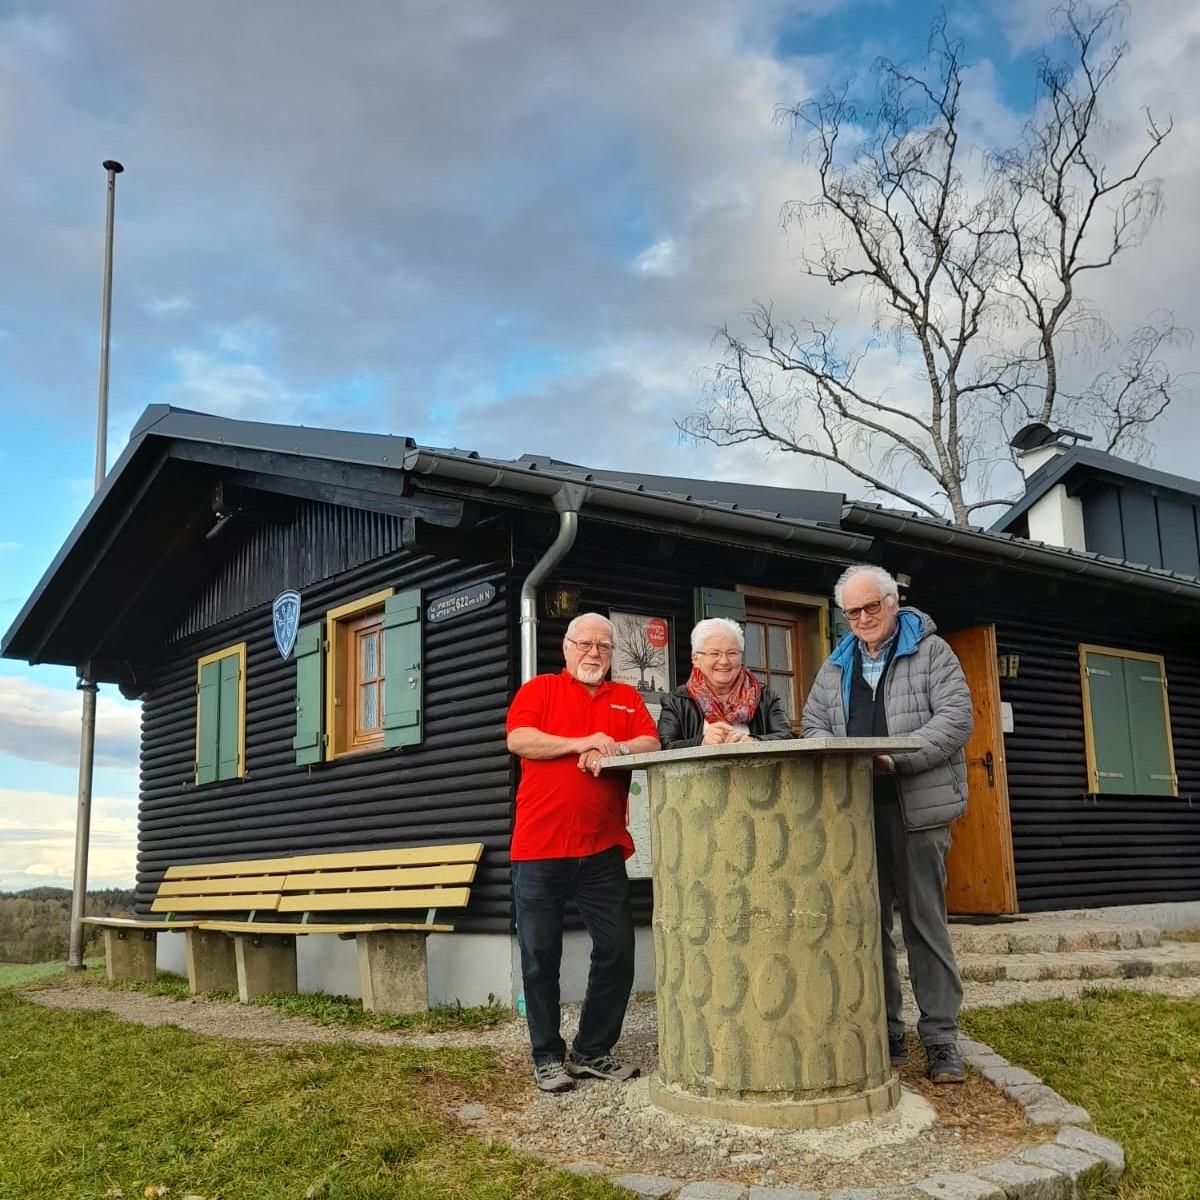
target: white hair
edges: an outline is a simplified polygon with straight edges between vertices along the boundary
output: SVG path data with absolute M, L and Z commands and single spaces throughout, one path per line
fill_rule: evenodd
M 610 640 L 614 639 L 614 628 L 612 622 L 600 613 L 590 612 L 577 615 L 569 624 L 564 635 L 565 638 L 572 638 L 580 625 L 586 622 L 595 622 L 603 624 L 606 628 Z
M 739 650 L 744 651 L 745 645 L 744 634 L 741 626 L 731 619 L 722 617 L 714 617 L 701 620 L 691 630 L 691 648 L 694 653 L 702 652 L 708 639 L 717 635 L 730 635 L 736 640 Z
M 894 577 L 881 567 L 872 564 L 860 563 L 849 566 L 834 584 L 834 599 L 838 607 L 843 608 L 844 589 L 851 580 L 861 575 L 869 576 L 878 584 L 882 598 L 890 597 L 899 598 L 899 587 Z

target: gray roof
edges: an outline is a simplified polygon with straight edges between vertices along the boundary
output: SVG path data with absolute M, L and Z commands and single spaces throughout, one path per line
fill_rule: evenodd
M 1200 481 L 1159 471 L 1118 457 L 1108 453 L 1076 445 L 1042 465 L 1027 481 L 1024 495 L 989 527 L 991 532 L 1009 531 L 1043 495 L 1060 482 L 1065 482 L 1068 476 L 1104 478 L 1110 481 L 1132 481 L 1142 488 L 1174 493 L 1195 501 L 1200 500 Z

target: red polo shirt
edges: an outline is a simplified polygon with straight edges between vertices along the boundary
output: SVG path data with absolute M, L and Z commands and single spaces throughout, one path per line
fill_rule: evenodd
M 601 772 L 598 777 L 579 769 L 577 753 L 550 760 L 522 759 L 510 856 L 513 861 L 588 856 L 620 844 L 627 859 L 633 852 L 633 843 L 626 825 L 626 806 L 630 775 L 628 771 Z M 593 694 L 564 669 L 559 675 L 538 675 L 520 688 L 507 711 L 506 733 L 519 728 L 534 728 L 550 735 L 575 738 L 602 731 L 621 743 L 646 735 L 657 737 L 657 729 L 639 693 L 629 685 L 604 681 Z

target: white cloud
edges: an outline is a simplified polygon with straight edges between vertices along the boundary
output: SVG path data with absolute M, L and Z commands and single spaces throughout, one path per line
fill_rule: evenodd
M 638 256 L 635 262 L 635 269 L 643 275 L 672 276 L 680 271 L 680 254 L 677 242 L 673 239 L 668 238 L 649 247 Z
M 6 541 L 0 541 L 0 552 L 15 552 L 20 551 L 23 547 L 22 543 L 11 540 Z
M 80 732 L 80 693 L 51 687 L 20 677 L 2 676 L 0 680 L 0 752 L 26 760 L 70 766 L 78 764 Z M 134 771 L 137 767 L 140 730 L 140 705 L 120 698 L 113 689 L 102 687 L 97 702 L 95 762 L 99 765 Z
M 186 311 L 191 308 L 191 302 L 184 296 L 177 295 L 169 297 L 152 297 L 146 301 L 143 306 L 146 311 L 154 316 L 163 316 Z
M 73 874 L 76 797 L 53 793 L 0 788 L 0 890 L 18 890 L 38 886 L 70 887 Z M 97 796 L 93 798 L 88 875 L 89 887 L 130 887 L 134 882 L 136 867 L 136 798 Z

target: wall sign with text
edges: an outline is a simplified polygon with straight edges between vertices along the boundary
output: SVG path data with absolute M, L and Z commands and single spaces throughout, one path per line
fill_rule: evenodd
M 673 651 L 670 619 L 658 616 L 610 611 L 609 617 L 614 627 L 614 646 L 611 674 L 613 681 L 629 684 L 648 698 L 661 696 L 671 691 L 673 675 Z
M 477 584 L 431 601 L 427 607 L 426 616 L 429 623 L 437 623 L 460 616 L 490 604 L 495 597 L 495 587 L 489 583 Z

